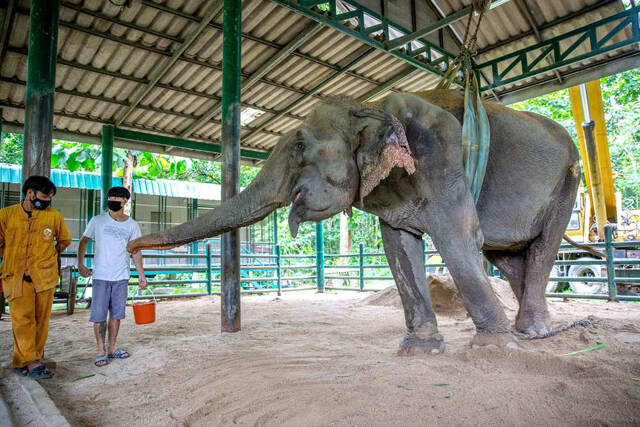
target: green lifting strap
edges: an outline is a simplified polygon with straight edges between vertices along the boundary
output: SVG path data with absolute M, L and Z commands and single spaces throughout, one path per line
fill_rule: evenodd
M 488 117 L 482 103 L 478 88 L 478 83 L 475 74 L 472 73 L 467 75 L 465 88 L 464 106 L 464 114 L 462 130 L 463 161 L 466 175 L 470 185 L 470 189 L 475 203 L 478 202 L 479 197 L 486 170 L 490 141 L 490 129 Z
M 473 10 L 470 14 L 466 29 L 465 38 L 460 55 L 451 63 L 448 70 L 438 85 L 437 89 L 448 89 L 460 71 L 462 72 L 465 80 L 464 99 L 464 111 L 462 133 L 463 164 L 474 201 L 477 205 L 487 167 L 490 139 L 490 129 L 488 117 L 483 105 L 480 93 L 480 86 L 476 75 L 471 66 L 471 56 L 476 46 L 477 34 L 482 17 L 487 10 L 490 2 L 486 0 L 474 0 L 474 9 L 479 13 L 479 17 L 474 34 L 470 39 L 468 38 L 470 25 L 472 18 Z

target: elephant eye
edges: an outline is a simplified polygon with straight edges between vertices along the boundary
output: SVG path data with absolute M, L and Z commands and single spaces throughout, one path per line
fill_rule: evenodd
M 297 140 L 295 144 L 295 150 L 300 153 L 304 151 L 305 147 L 305 145 L 304 141 L 300 140 Z

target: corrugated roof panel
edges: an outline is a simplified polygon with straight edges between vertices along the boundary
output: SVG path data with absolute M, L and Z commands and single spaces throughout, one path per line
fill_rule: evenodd
M 68 92 L 57 94 L 54 125 L 57 129 L 100 134 L 101 122 L 111 122 L 128 108 L 118 102 L 129 103 L 155 70 L 170 57 L 171 53 L 198 24 L 210 2 L 203 0 L 172 0 L 168 2 L 132 2 L 132 6 L 122 9 L 102 0 L 63 0 L 58 38 L 60 59 L 70 65 L 57 64 L 56 86 Z M 177 136 L 201 114 L 220 102 L 197 94 L 221 96 L 221 44 L 222 14 L 219 14 L 187 50 L 184 57 L 169 70 L 126 119 L 127 125 L 139 130 L 148 129 Z M 361 42 L 331 28 L 323 27 L 316 35 L 299 47 L 295 55 L 289 55 L 242 96 L 243 103 L 271 110 L 285 109 L 302 96 L 299 92 L 311 90 L 326 78 L 333 75 L 367 47 Z M 308 25 L 311 20 L 269 1 L 252 0 L 243 2 L 243 72 L 249 76 Z M 291 114 L 304 115 L 324 96 L 347 95 L 357 98 L 409 69 L 410 65 L 386 53 L 377 50 L 292 110 Z M 9 38 L 9 48 L 0 67 L 0 75 L 5 79 L 18 79 L 14 82 L 0 81 L 0 98 L 5 110 L 5 120 L 18 125 L 24 121 L 23 105 L 27 63 L 24 53 L 27 49 L 29 0 L 20 0 Z M 482 52 L 475 60 L 480 63 L 536 42 L 527 19 L 516 1 L 511 1 L 490 11 L 485 17 L 479 33 L 479 48 L 484 49 L 515 36 L 518 40 Z M 532 0 L 525 2 L 538 26 L 542 27 L 558 19 L 596 4 L 597 0 Z M 614 2 L 557 25 L 539 30 L 544 38 L 549 38 L 623 10 L 619 2 Z M 439 78 L 423 71 L 398 83 L 391 89 L 418 91 L 433 87 Z M 285 116 L 267 123 L 266 129 L 272 132 L 284 132 L 299 125 L 298 120 Z M 220 125 L 211 121 L 195 131 L 193 135 L 216 141 L 220 138 Z M 434 0 L 439 8 L 447 15 L 469 4 L 471 0 Z M 277 140 L 277 136 L 260 132 L 243 142 L 243 146 L 266 146 Z M 553 77 L 553 73 L 545 73 L 498 89 L 498 93 Z M 429 9 L 420 3 L 417 26 L 429 23 Z M 587 66 L 600 58 L 593 58 L 560 69 L 561 74 Z M 461 37 L 466 23 L 465 18 L 452 26 Z M 257 126 L 270 120 L 274 114 L 266 114 L 249 126 Z M 628 47 L 600 56 L 606 58 L 637 47 Z M 163 9 L 168 8 L 197 17 L 189 19 Z M 403 9 L 389 12 L 399 17 L 408 15 Z M 403 8 L 402 0 L 397 0 L 393 7 Z M 242 136 L 251 134 L 251 129 L 242 129 Z M 100 101 L 91 97 L 111 98 Z M 219 113 L 212 120 L 220 121 Z

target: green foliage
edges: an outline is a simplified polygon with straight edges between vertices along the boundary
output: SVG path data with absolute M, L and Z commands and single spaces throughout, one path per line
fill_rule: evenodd
M 640 209 L 640 69 L 630 71 L 601 79 L 601 85 L 612 169 L 619 176 L 614 181 L 615 190 L 622 193 L 623 206 L 627 209 Z M 577 136 L 567 89 L 512 105 L 515 109 L 535 112 L 557 121 L 565 127 L 575 141 Z
M 2 133 L 1 137 L 2 145 L 0 153 L 0 161 L 4 163 L 15 164 L 22 164 L 22 155 L 24 143 L 24 137 L 22 134 Z
M 73 172 L 80 170 L 91 172 L 96 170 L 101 154 L 100 147 L 92 144 L 79 143 L 57 140 L 53 140 L 51 166 L 53 168 L 66 169 Z
M 297 238 L 293 239 L 290 234 L 288 223 L 289 207 L 278 210 L 278 226 L 279 242 L 282 254 L 315 254 L 315 223 L 307 222 L 300 225 Z M 357 253 L 359 243 L 364 243 L 364 252 L 382 252 L 383 250 L 378 218 L 373 215 L 357 209 L 353 209 L 353 214 L 348 221 L 348 226 L 353 238 L 353 246 L 352 253 Z M 340 250 L 340 219 L 338 214 L 324 221 L 324 232 L 325 252 L 329 254 L 338 254 Z M 350 263 L 357 264 L 357 258 L 352 258 Z

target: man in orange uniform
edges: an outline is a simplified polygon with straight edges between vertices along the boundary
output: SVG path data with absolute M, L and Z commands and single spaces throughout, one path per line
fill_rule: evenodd
M 14 350 L 12 366 L 16 372 L 34 379 L 50 378 L 52 374 L 41 361 L 48 334 L 49 320 L 55 288 L 58 278 L 57 255 L 71 243 L 72 238 L 60 213 L 49 206 L 51 199 L 56 193 L 56 186 L 45 176 L 30 176 L 22 186 L 23 202 L 0 210 L 0 246 L 3 258 L 0 268 L 0 276 L 4 293 L 9 302 L 14 340 Z

